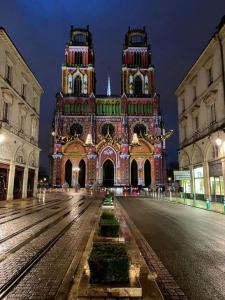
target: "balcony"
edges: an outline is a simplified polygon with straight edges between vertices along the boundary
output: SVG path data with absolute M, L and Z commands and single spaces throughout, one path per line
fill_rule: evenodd
M 210 135 L 218 130 L 221 130 L 225 128 L 225 118 L 218 122 L 216 121 L 211 122 L 208 126 L 203 129 L 199 129 L 195 131 L 192 135 L 184 140 L 180 143 L 180 149 L 181 149 L 193 143 Z
M 8 123 L 10 122 L 6 121 L 2 121 L 2 128 L 3 128 L 13 134 L 20 137 L 21 138 L 30 143 L 36 146 L 38 146 L 38 141 L 34 139 L 34 137 L 29 136 L 24 133 L 22 129 L 18 129 L 18 128 Z

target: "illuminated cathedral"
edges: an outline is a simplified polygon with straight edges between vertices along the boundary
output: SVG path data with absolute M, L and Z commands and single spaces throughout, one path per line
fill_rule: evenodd
M 164 183 L 165 177 L 165 139 L 168 135 L 165 131 L 160 113 L 159 96 L 155 91 L 154 84 L 154 67 L 151 61 L 151 50 L 148 44 L 146 29 L 133 29 L 129 27 L 125 37 L 122 53 L 121 80 L 121 96 L 111 96 L 110 77 L 108 80 L 107 95 L 96 95 L 95 56 L 91 33 L 88 26 L 84 28 L 75 28 L 71 26 L 69 42 L 65 45 L 65 61 L 62 67 L 62 83 L 60 92 L 56 96 L 56 108 L 54 117 L 52 133 L 51 178 L 52 186 L 61 186 L 65 183 L 70 186 L 78 184 L 82 187 L 89 187 L 95 184 L 106 186 L 150 186 Z

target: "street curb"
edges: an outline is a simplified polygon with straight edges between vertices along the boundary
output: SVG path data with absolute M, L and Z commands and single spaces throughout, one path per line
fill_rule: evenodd
M 152 199 L 158 199 L 169 202 L 169 203 L 173 203 L 182 205 L 198 209 L 201 209 L 206 211 L 211 212 L 217 213 L 225 216 L 225 213 L 220 212 L 215 210 L 210 209 L 210 210 L 206 208 L 193 206 L 194 205 L 190 205 L 183 203 L 181 203 L 176 201 L 170 200 L 166 198 L 157 198 L 149 197 Z M 144 197 L 142 198 L 146 198 L 148 197 Z

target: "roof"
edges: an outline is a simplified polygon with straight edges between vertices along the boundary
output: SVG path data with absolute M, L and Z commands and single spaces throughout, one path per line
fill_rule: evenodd
M 36 83 L 38 86 L 42 94 L 44 92 L 42 87 L 41 85 L 32 71 L 26 61 L 23 56 L 18 49 L 6 31 L 4 27 L 0 27 L 0 32 L 2 31 L 5 35 L 8 40 L 15 50 L 24 64 L 25 64 L 25 66 L 28 70 Z

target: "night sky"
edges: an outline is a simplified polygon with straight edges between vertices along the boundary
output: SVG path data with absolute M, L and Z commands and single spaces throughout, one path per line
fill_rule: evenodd
M 120 94 L 121 56 L 124 37 L 129 25 L 133 28 L 146 26 L 148 34 L 148 39 L 152 49 L 152 62 L 156 69 L 156 90 L 161 96 L 161 109 L 166 129 L 175 129 L 175 134 L 167 143 L 167 162 L 177 161 L 178 139 L 177 114 L 177 105 L 174 93 L 177 86 L 210 39 L 216 28 L 221 18 L 225 13 L 225 0 L 146 0 L 83 0 L 79 1 L 73 0 L 0 0 L 0 26 L 3 26 L 21 53 L 41 84 L 45 92 L 41 100 L 40 135 L 41 158 L 40 165 L 48 169 L 48 156 L 50 149 L 50 137 L 51 125 L 55 103 L 55 93 L 60 90 L 61 74 L 61 66 L 64 61 L 64 47 L 69 37 L 70 24 L 76 27 L 84 27 L 89 23 L 93 38 L 96 60 L 97 94 L 106 94 L 107 71 L 110 70 L 112 89 L 112 94 Z

